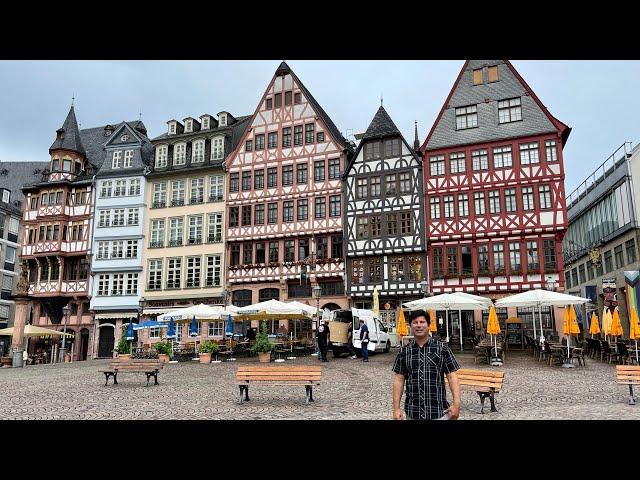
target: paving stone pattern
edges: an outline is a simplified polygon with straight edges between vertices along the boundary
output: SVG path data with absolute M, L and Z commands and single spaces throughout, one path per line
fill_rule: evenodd
M 314 389 L 314 404 L 304 405 L 305 393 L 303 386 L 250 386 L 250 402 L 237 405 L 239 391 L 235 381 L 235 372 L 238 364 L 257 363 L 257 359 L 241 359 L 235 362 L 204 365 L 194 362 L 167 365 L 159 375 L 159 386 L 145 387 L 146 377 L 140 373 L 121 374 L 117 385 L 104 386 L 104 375 L 97 371 L 106 366 L 109 360 L 98 360 L 59 365 L 42 365 L 0 369 L 0 418 L 5 419 L 262 419 L 391 419 L 392 364 L 396 354 L 392 353 L 371 355 L 369 363 L 347 358 L 331 359 L 324 366 L 322 384 Z M 637 406 L 627 406 L 628 387 L 615 383 L 615 366 L 587 359 L 587 367 L 568 369 L 547 366 L 524 353 L 508 353 L 503 369 L 506 373 L 502 392 L 496 396 L 498 413 L 479 414 L 480 402 L 476 392 L 464 391 L 461 419 L 487 420 L 504 419 L 640 419 L 640 400 Z M 463 368 L 498 369 L 485 365 L 474 365 L 472 355 L 458 353 L 457 357 Z M 315 357 L 303 357 L 287 363 L 319 365 Z

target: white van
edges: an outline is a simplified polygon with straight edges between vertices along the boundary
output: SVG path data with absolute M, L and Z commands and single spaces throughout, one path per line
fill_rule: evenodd
M 353 326 L 353 347 L 359 351 L 362 346 L 360 340 L 360 319 L 364 319 L 369 331 L 369 335 L 370 341 L 367 348 L 371 352 L 389 352 L 391 347 L 391 343 L 387 327 L 384 326 L 378 317 L 375 317 L 372 310 L 354 308 L 350 310 L 336 310 L 331 313 L 331 322 L 336 322 L 345 323 L 350 321 Z M 336 328 L 331 330 L 330 343 L 334 357 L 338 357 L 343 353 L 347 353 L 346 340 L 346 335 L 334 335 L 334 330 L 339 330 Z M 330 329 L 333 323 L 329 323 Z

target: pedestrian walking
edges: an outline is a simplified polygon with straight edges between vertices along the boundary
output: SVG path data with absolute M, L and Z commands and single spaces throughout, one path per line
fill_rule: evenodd
M 363 358 L 363 362 L 368 362 L 368 346 L 370 338 L 369 335 L 369 331 L 364 319 L 360 319 L 360 337 L 362 354 Z
M 456 420 L 459 415 L 461 399 L 458 378 L 456 372 L 460 367 L 447 343 L 441 341 L 431 336 L 429 329 L 430 320 L 425 311 L 419 310 L 411 313 L 411 325 L 414 337 L 408 345 L 401 347 L 394 364 L 393 369 L 395 376 L 393 386 L 393 419 L 398 420 L 411 419 L 418 420 L 429 419 L 448 420 Z M 445 384 L 445 374 L 453 397 L 453 404 L 447 403 Z M 401 397 L 406 385 L 404 411 L 400 406 Z
M 350 356 L 350 358 L 354 359 L 357 358 L 356 352 L 355 351 L 353 347 L 353 327 L 352 323 L 349 323 L 347 334 L 347 348 L 349 352 Z
M 327 357 L 328 345 L 330 338 L 330 330 L 327 321 L 322 321 L 318 328 L 318 346 L 320 351 L 320 355 L 322 362 L 328 362 Z

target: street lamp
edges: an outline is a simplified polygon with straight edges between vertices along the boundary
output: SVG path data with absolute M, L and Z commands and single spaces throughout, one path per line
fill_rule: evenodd
M 319 347 L 317 343 L 317 333 L 320 322 L 320 308 L 319 310 L 321 293 L 322 290 L 319 284 L 315 284 L 317 285 L 313 288 L 314 296 L 316 297 L 317 301 L 316 323 L 316 327 L 314 335 L 316 336 L 316 347 L 317 349 L 315 355 L 318 355 L 319 351 Z
M 428 283 L 425 278 L 421 283 L 420 281 L 420 284 L 421 290 L 423 294 L 424 299 L 425 298 L 427 297 L 428 287 Z
M 64 363 L 64 358 L 66 351 L 65 345 L 66 339 L 66 328 L 68 320 L 68 316 L 70 311 L 68 304 L 62 308 L 64 318 L 63 331 L 62 345 L 59 352 L 59 363 Z

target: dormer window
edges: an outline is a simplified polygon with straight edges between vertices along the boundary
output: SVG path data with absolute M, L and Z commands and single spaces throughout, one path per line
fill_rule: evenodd
M 110 127 L 106 127 L 104 132 L 104 136 L 106 137 L 110 136 L 113 132 L 113 129 Z
M 202 129 L 209 129 L 210 127 L 210 121 L 209 117 L 203 117 L 202 122 Z
M 10 191 L 6 189 L 2 189 L 2 202 L 7 203 L 11 202 L 10 201 Z
M 56 172 L 59 171 L 59 160 L 57 159 L 53 159 L 52 164 L 52 172 Z
M 123 142 L 127 142 L 129 139 L 129 135 L 125 133 L 125 134 L 122 135 L 120 139 Z
M 227 115 L 225 114 L 221 114 L 219 117 L 219 126 L 224 127 L 222 126 L 227 126 Z
M 122 167 L 122 151 L 115 151 L 113 152 L 112 161 L 112 169 L 117 169 Z
M 124 168 L 131 168 L 132 166 L 133 152 L 133 150 L 127 150 L 125 151 L 124 160 Z
M 72 172 L 72 161 L 69 159 L 63 159 L 62 166 L 62 171 L 65 172 Z
M 192 120 L 185 120 L 185 132 L 187 133 L 192 131 Z
M 168 166 L 167 165 L 168 151 L 168 146 L 166 145 L 161 145 L 156 148 L 156 151 L 155 166 L 159 168 Z
M 169 125 L 169 134 L 175 134 L 176 132 L 176 124 L 175 122 L 171 122 Z
M 184 165 L 186 162 L 186 143 L 179 143 L 174 146 L 174 159 L 173 164 L 176 165 Z
M 221 137 L 217 137 L 212 139 L 212 152 L 211 156 L 213 160 L 219 160 L 224 158 L 224 139 Z

